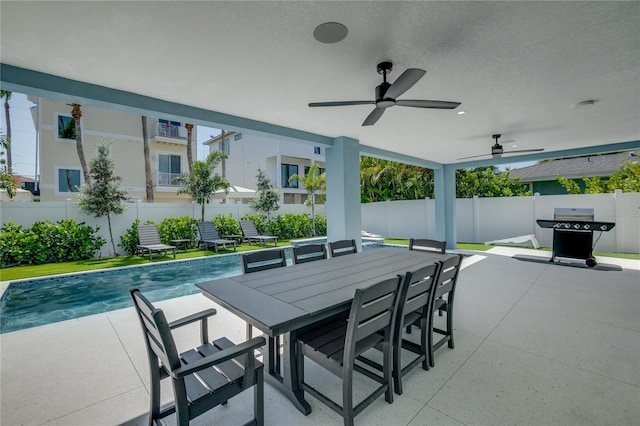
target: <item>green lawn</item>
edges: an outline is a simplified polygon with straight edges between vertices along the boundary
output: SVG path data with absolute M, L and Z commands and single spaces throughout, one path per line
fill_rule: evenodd
M 151 262 L 147 256 L 143 257 L 135 255 L 104 259 L 97 259 L 29 266 L 22 266 L 0 269 L 0 281 L 8 281 L 52 275 L 88 271 L 93 270 L 161 262 L 174 259 L 172 255 L 164 256 L 156 254 Z M 213 250 L 190 249 L 186 251 L 182 250 L 177 253 L 176 259 L 186 259 L 217 255 Z M 461 242 L 457 244 L 458 249 L 466 250 L 483 251 L 490 250 L 494 246 L 481 244 Z M 597 256 L 601 256 L 640 260 L 640 254 L 593 252 Z M 242 244 L 237 247 L 237 252 L 244 252 L 260 248 L 259 244 Z M 385 238 L 385 244 L 409 245 L 409 239 L 401 239 Z M 278 247 L 285 247 L 291 245 L 289 240 L 278 241 Z M 233 249 L 226 250 L 219 248 L 219 254 L 234 253 Z M 552 248 L 541 248 L 542 251 L 550 251 Z M 275 247 L 268 243 L 264 248 Z

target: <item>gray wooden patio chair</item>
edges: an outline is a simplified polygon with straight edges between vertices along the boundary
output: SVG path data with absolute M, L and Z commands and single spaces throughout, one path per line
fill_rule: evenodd
M 149 258 L 151 261 L 153 252 L 161 252 L 165 257 L 168 251 L 173 251 L 173 258 L 176 258 L 177 247 L 161 243 L 160 236 L 156 225 L 152 224 L 141 224 L 137 226 L 137 230 L 139 241 L 137 248 L 139 254 L 143 255 L 148 252 Z
M 429 239 L 417 239 L 411 238 L 409 245 L 409 250 L 421 250 L 425 251 L 438 252 L 444 254 L 446 250 L 446 241 L 441 241 Z
M 264 250 L 243 254 L 241 255 L 243 272 L 245 274 L 286 266 L 286 259 L 284 249 L 273 249 L 271 250 Z M 247 339 L 251 339 L 252 333 L 252 328 L 251 324 L 247 323 L 246 330 Z
M 326 259 L 327 255 L 326 244 L 308 244 L 300 246 L 296 247 L 293 247 L 293 263 L 296 264 L 304 263 L 317 260 Z
M 296 342 L 296 357 L 299 385 L 304 392 L 308 392 L 330 408 L 343 416 L 345 426 L 353 425 L 354 417 L 384 393 L 387 403 L 393 403 L 392 376 L 392 330 L 401 278 L 397 277 L 382 281 L 365 289 L 356 290 L 348 318 L 342 317 L 332 322 L 326 322 L 316 327 L 311 326 L 298 334 Z M 304 366 L 305 356 L 342 379 L 342 406 L 305 381 Z M 383 347 L 383 366 L 381 375 L 355 364 L 356 357 L 379 344 Z M 354 404 L 353 391 L 355 370 L 381 384 L 359 403 Z
M 251 242 L 258 242 L 262 245 L 265 245 L 266 242 L 273 241 L 275 246 L 277 246 L 278 237 L 276 236 L 265 235 L 259 234 L 252 220 L 240 220 L 239 222 L 243 235 L 244 241 Z
M 225 250 L 227 245 L 231 245 L 236 252 L 237 242 L 234 240 L 229 240 L 220 238 L 216 227 L 214 223 L 209 221 L 202 221 L 198 223 L 198 229 L 200 236 L 200 238 L 197 243 L 197 246 L 203 246 L 206 251 L 209 246 L 213 246 L 216 253 L 218 252 L 218 245 L 222 245 Z
M 428 323 L 433 314 L 434 294 L 441 265 L 440 261 L 405 274 L 398 299 L 398 306 L 394 323 L 393 346 L 393 369 L 394 389 L 397 394 L 402 395 L 402 377 L 422 362 L 423 370 L 429 370 Z M 419 324 L 421 328 L 419 344 L 404 338 L 402 333 L 404 328 L 415 323 Z M 380 371 L 382 367 L 379 363 L 364 355 L 357 358 L 362 362 Z M 416 355 L 403 367 L 402 354 L 410 352 Z M 381 349 L 378 345 L 377 349 Z
M 175 413 L 177 425 L 188 425 L 190 421 L 218 405 L 226 403 L 230 398 L 252 387 L 254 388 L 254 419 L 247 424 L 264 425 L 263 371 L 263 365 L 254 358 L 254 351 L 265 344 L 265 339 L 261 337 L 236 345 L 224 337 L 209 342 L 207 322 L 209 317 L 216 314 L 216 309 L 209 309 L 169 323 L 162 310 L 156 308 L 136 289 L 131 289 L 130 293 L 142 328 L 149 362 L 151 390 L 149 425 L 157 424 L 165 417 Z M 201 325 L 201 346 L 182 353 L 178 353 L 171 330 L 199 321 Z M 165 409 L 160 409 L 160 381 L 170 377 L 173 387 L 175 403 Z
M 453 257 L 443 262 L 441 268 L 438 278 L 434 296 L 435 299 L 434 304 L 433 311 L 446 312 L 446 321 L 444 329 L 434 327 L 433 315 L 429 316 L 428 346 L 430 350 L 429 357 L 431 367 L 435 366 L 434 357 L 434 352 L 446 343 L 448 343 L 448 347 L 452 349 L 454 348 L 453 322 L 454 302 L 455 291 L 463 256 L 464 255 L 458 254 Z M 442 337 L 434 343 L 433 339 L 433 332 L 440 334 Z
M 341 240 L 329 243 L 329 250 L 332 258 L 336 257 L 356 253 L 357 253 L 357 248 L 355 240 Z

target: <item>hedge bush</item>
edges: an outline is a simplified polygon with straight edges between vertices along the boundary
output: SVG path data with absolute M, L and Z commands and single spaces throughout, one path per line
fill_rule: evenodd
M 162 243 L 166 244 L 170 244 L 171 240 L 184 239 L 188 239 L 194 241 L 196 241 L 198 237 L 197 220 L 187 216 L 180 217 L 174 217 L 165 219 L 157 225 L 160 235 Z
M 215 225 L 218 231 L 218 233 L 221 237 L 225 235 L 242 235 L 242 232 L 238 222 L 233 217 L 231 213 L 227 215 L 219 215 L 215 217 L 212 221 Z
M 23 229 L 21 225 L 9 222 L 2 226 L 0 240 L 0 267 L 28 264 L 32 265 L 48 263 L 81 260 L 94 258 L 98 250 L 105 244 L 106 240 L 97 234 L 99 227 L 93 228 L 83 222 L 79 223 L 72 219 L 66 219 L 53 223 L 46 221 L 35 222 L 31 228 Z

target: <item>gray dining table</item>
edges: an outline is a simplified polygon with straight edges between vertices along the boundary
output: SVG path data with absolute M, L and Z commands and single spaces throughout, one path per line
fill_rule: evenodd
M 263 353 L 263 361 L 268 373 L 264 378 L 291 400 L 304 415 L 311 413 L 311 408 L 299 387 L 294 353 L 297 330 L 350 309 L 350 305 L 356 289 L 365 288 L 382 280 L 411 271 L 438 261 L 447 259 L 449 255 L 423 251 L 412 251 L 401 248 L 386 247 L 367 250 L 359 253 L 215 280 L 195 284 L 204 295 L 268 335 L 267 345 Z M 282 336 L 282 356 L 279 351 L 277 336 Z

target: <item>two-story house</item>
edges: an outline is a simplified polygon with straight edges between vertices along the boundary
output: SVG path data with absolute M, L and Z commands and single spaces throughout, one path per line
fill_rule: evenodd
M 209 152 L 218 151 L 224 151 L 228 156 L 224 166 L 224 175 L 231 184 L 254 189 L 258 186 L 256 176 L 259 169 L 265 171 L 273 186 L 280 191 L 280 204 L 302 204 L 307 198 L 307 194 L 300 182 L 289 182 L 289 178 L 293 175 L 305 176 L 311 165 L 317 162 L 321 173 L 325 172 L 325 153 L 322 147 L 308 145 L 261 135 L 233 132 L 225 132 L 223 141 L 220 135 L 213 137 L 203 143 L 209 147 Z M 222 164 L 217 171 L 222 174 Z
M 68 103 L 30 96 L 29 100 L 38 106 L 31 111 L 38 136 L 40 159 L 40 191 L 41 201 L 63 201 L 74 196 L 84 181 L 76 146 L 76 132 L 74 119 L 71 114 L 72 108 Z M 81 105 L 82 116 L 80 120 L 85 158 L 88 165 L 96 153 L 96 146 L 103 143 L 110 145 L 112 157 L 115 163 L 115 174 L 123 178 L 122 187 L 126 189 L 130 198 L 146 201 L 144 155 L 141 116 L 122 112 Z M 147 131 L 149 142 L 149 152 L 154 188 L 154 198 L 156 202 L 189 202 L 190 196 L 176 194 L 180 186 L 174 182 L 174 178 L 188 171 L 187 154 L 187 129 L 183 123 L 170 117 L 147 117 Z M 195 127 L 193 133 L 193 158 L 196 159 Z

